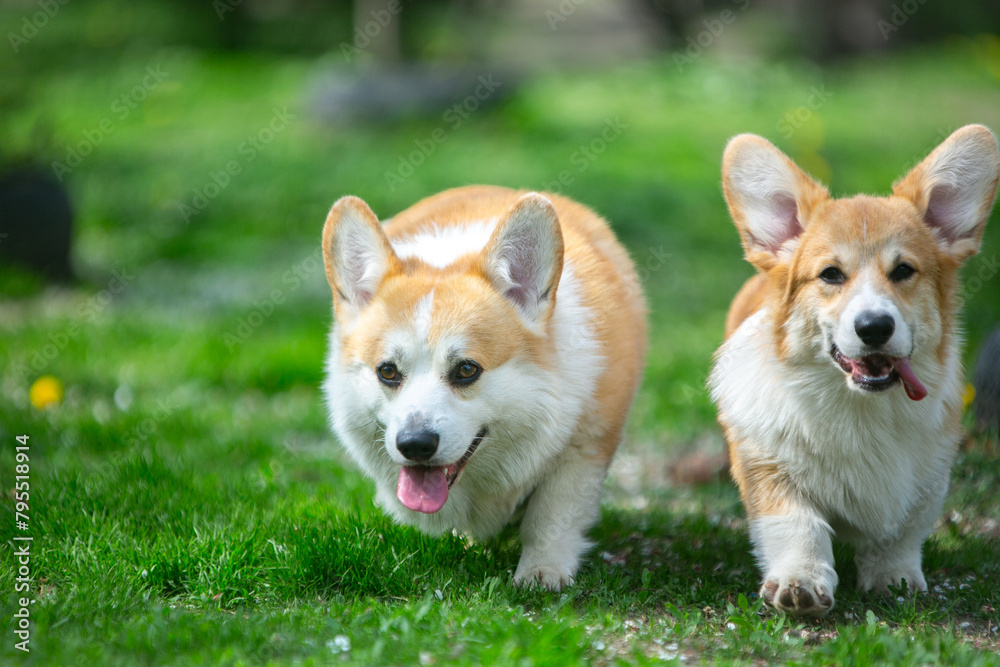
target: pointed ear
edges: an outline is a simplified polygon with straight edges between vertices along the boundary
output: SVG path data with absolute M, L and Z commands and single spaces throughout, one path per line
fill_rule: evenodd
M 937 236 L 939 244 L 958 261 L 963 261 L 978 252 L 982 235 L 996 196 L 1000 163 L 996 138 L 989 129 L 981 125 L 967 125 L 953 133 L 905 176 L 894 185 L 893 193 L 911 201 Z
M 322 240 L 325 269 L 339 312 L 344 305 L 348 314 L 354 314 L 370 302 L 382 280 L 393 264 L 398 261 L 377 218 L 367 204 L 357 197 L 345 196 L 338 200 L 331 209 L 325 223 Z
M 535 323 L 548 313 L 554 299 L 563 264 L 563 240 L 557 214 L 551 202 L 539 193 L 528 193 L 518 199 L 500 222 L 482 253 L 482 271 L 500 293 L 515 304 L 529 323 Z
M 725 150 L 723 160 L 723 187 L 730 213 L 742 239 L 747 259 L 758 268 L 765 271 L 790 257 L 799 236 L 808 223 L 810 213 L 817 204 L 829 197 L 826 189 L 807 175 L 789 158 L 767 140 L 753 134 L 742 134 L 731 139 Z

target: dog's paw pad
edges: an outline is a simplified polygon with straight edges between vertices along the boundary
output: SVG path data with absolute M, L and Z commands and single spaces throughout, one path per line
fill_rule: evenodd
M 768 605 L 796 616 L 804 616 L 823 617 L 832 609 L 834 602 L 832 594 L 808 578 L 804 577 L 791 577 L 778 580 L 769 580 L 764 583 L 760 591 L 760 595 Z

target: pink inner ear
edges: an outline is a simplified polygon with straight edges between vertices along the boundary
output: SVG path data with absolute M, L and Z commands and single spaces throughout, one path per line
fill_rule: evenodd
M 522 247 L 517 247 L 511 252 L 507 266 L 512 285 L 505 293 L 506 296 L 522 307 L 529 307 L 535 304 L 530 302 L 539 295 L 534 293 L 534 286 L 540 282 L 542 269 L 537 258 L 532 255 L 529 249 Z
M 372 300 L 378 280 L 378 273 L 380 260 L 370 247 L 363 245 L 367 243 L 375 243 L 370 239 L 359 236 L 348 236 L 342 239 L 343 246 L 339 250 L 339 270 L 341 286 L 347 293 L 341 293 L 347 300 L 359 306 L 364 306 Z
M 961 203 L 958 199 L 960 193 L 950 186 L 937 186 L 932 189 L 925 214 L 925 220 L 928 225 L 940 231 L 946 241 L 952 243 L 967 236 L 969 230 L 964 230 L 959 227 L 961 212 L 959 208 Z
M 798 219 L 797 201 L 791 196 L 783 193 L 771 195 L 769 203 L 769 212 L 773 220 L 773 224 L 766 227 L 768 234 L 767 238 L 754 237 L 752 241 L 772 253 L 776 253 L 785 242 L 800 235 L 803 229 Z

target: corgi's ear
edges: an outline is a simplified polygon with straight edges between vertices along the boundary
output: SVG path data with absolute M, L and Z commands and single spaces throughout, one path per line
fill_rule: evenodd
M 996 196 L 1000 166 L 997 139 L 989 129 L 981 125 L 967 125 L 954 132 L 920 163 L 894 185 L 893 194 L 911 200 L 925 221 L 934 231 L 942 248 L 958 261 L 963 261 L 978 252 L 982 235 Z
M 371 301 L 378 287 L 396 259 L 387 237 L 376 216 L 365 202 L 357 197 L 345 196 L 338 200 L 331 209 L 326 220 L 322 236 L 323 252 L 326 273 L 339 313 L 343 305 L 346 309 L 345 314 L 354 314 Z
M 482 271 L 500 293 L 515 304 L 529 323 L 536 323 L 549 312 L 554 299 L 563 264 L 563 240 L 557 214 L 551 202 L 539 193 L 528 193 L 519 198 L 499 223 L 482 253 Z
M 724 194 L 733 220 L 741 236 L 747 259 L 758 268 L 765 271 L 789 259 L 815 205 L 829 197 L 826 189 L 807 175 L 789 158 L 767 140 L 753 134 L 742 134 L 731 139 L 724 152 L 722 169 Z

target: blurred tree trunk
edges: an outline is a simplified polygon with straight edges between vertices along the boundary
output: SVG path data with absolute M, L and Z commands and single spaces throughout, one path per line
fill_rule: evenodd
M 402 4 L 404 0 L 354 0 L 353 22 L 355 35 L 360 33 L 370 37 L 371 43 L 366 50 L 377 63 L 384 64 L 398 62 L 401 54 L 400 27 L 402 19 Z

